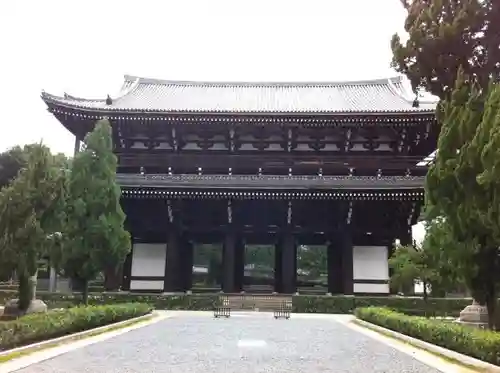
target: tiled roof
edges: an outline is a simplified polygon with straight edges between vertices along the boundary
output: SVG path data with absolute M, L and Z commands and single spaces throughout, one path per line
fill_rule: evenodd
M 313 176 L 251 175 L 162 175 L 117 174 L 117 181 L 123 187 L 144 187 L 167 188 L 235 188 L 282 189 L 330 190 L 334 188 L 339 189 L 358 190 L 383 189 L 396 190 L 423 188 L 425 177 L 417 176 L 386 176 L 378 177 L 356 176 Z
M 59 97 L 43 92 L 42 97 L 47 104 L 104 112 L 110 111 L 129 112 L 174 112 L 211 113 L 379 113 L 428 112 L 434 110 L 435 102 L 421 102 L 418 108 L 413 107 L 414 96 L 403 77 L 352 82 L 268 83 L 234 82 L 205 82 L 171 81 L 126 76 L 119 96 L 111 98 L 111 103 L 105 99 L 84 99 L 66 95 Z

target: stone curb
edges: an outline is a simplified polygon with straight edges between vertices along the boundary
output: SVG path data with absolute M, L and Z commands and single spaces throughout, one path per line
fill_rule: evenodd
M 159 315 L 153 311 L 152 313 L 118 322 L 91 329 L 76 333 L 67 335 L 60 337 L 39 342 L 3 351 L 0 352 L 0 356 L 3 356 L 24 351 L 33 349 L 35 353 L 38 349 L 42 349 L 46 346 L 50 346 L 54 344 L 58 344 L 63 342 L 67 340 L 71 340 L 75 338 L 81 337 L 98 332 L 101 333 L 105 332 L 108 329 L 114 328 L 133 322 L 140 322 L 141 320 L 151 318 L 152 316 Z
M 463 364 L 470 367 L 481 370 L 483 372 L 491 373 L 496 372 L 500 373 L 500 367 L 480 360 L 439 346 L 402 334 L 366 321 L 357 318 L 353 321 L 359 325 L 391 336 L 402 341 L 407 342 L 426 351 L 440 355 Z

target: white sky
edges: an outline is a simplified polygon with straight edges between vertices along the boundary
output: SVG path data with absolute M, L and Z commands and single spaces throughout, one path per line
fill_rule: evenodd
M 397 75 L 390 68 L 391 55 L 390 40 L 393 32 L 402 32 L 405 14 L 399 0 L 197 0 L 84 0 L 0 0 L 0 69 L 2 76 L 0 95 L 1 120 L 0 151 L 17 144 L 24 144 L 42 140 L 56 152 L 73 153 L 73 136 L 48 113 L 40 97 L 41 90 L 56 94 L 68 93 L 79 96 L 102 98 L 119 90 L 124 74 L 171 79 L 196 80 L 302 81 L 355 80 L 387 77 Z
M 41 90 L 56 94 L 69 93 L 75 95 L 103 98 L 118 91 L 125 74 L 172 79 L 199 80 L 265 80 L 269 81 L 298 80 L 353 80 L 386 77 L 397 75 L 390 68 L 390 39 L 393 33 L 402 30 L 405 14 L 398 0 L 247 0 L 177 0 L 144 0 L 140 1 L 120 0 L 0 0 L 0 40 L 2 81 L 0 90 L 1 120 L 0 151 L 17 144 L 43 141 L 54 150 L 72 154 L 74 139 L 46 110 L 40 96 Z

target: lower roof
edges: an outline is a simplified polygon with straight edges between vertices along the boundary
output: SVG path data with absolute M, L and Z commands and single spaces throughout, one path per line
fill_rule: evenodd
M 415 96 L 412 92 L 407 81 L 401 77 L 374 80 L 339 82 L 267 82 L 263 83 L 251 82 L 205 82 L 164 80 L 125 76 L 124 82 L 119 94 L 115 97 L 96 99 L 80 98 L 66 94 L 62 97 L 42 92 L 42 98 L 47 104 L 96 112 L 156 112 L 179 113 L 340 113 L 429 113 L 435 109 L 436 101 L 420 101 L 418 105 L 414 105 Z
M 425 176 L 383 176 L 379 177 L 371 176 L 313 176 L 251 175 L 201 175 L 183 174 L 175 175 L 153 174 L 149 175 L 131 174 L 117 174 L 117 180 L 121 187 L 152 188 L 167 188 L 184 189 L 188 188 L 239 189 L 280 190 L 325 190 L 329 191 L 336 190 L 395 190 L 400 191 L 424 188 Z

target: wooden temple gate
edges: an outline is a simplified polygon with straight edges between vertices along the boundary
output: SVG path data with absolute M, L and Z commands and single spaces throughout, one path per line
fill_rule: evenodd
M 361 82 L 325 83 L 221 83 L 165 81 L 126 76 L 121 94 L 117 97 L 100 100 L 87 100 L 66 95 L 60 98 L 43 92 L 42 97 L 51 111 L 76 137 L 75 150 L 98 119 L 107 118 L 112 123 L 115 152 L 119 161 L 118 180 L 122 188 L 124 209 L 127 215 L 127 227 L 133 236 L 133 249 L 125 265 L 123 289 L 133 291 L 184 292 L 192 290 L 193 247 L 197 244 L 220 244 L 223 248 L 222 273 L 222 290 L 226 293 L 238 293 L 244 290 L 244 251 L 247 244 L 266 244 L 275 247 L 274 292 L 291 294 L 297 291 L 297 245 L 326 245 L 328 249 L 328 292 L 334 294 L 384 294 L 389 293 L 387 259 L 396 238 L 407 244 L 411 239 L 411 227 L 417 220 L 423 200 L 424 168 L 416 164 L 434 150 L 438 133 L 434 116 L 434 103 L 419 103 L 411 98 L 401 77 Z

